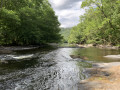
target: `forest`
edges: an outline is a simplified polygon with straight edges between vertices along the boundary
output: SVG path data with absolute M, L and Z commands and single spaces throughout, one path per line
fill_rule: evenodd
M 80 16 L 80 23 L 76 26 L 73 27 L 70 33 L 69 39 L 68 42 L 70 43 L 87 44 L 93 43 L 91 44 L 99 44 L 116 45 L 120 45 L 120 0 L 84 0 L 82 3 L 81 8 L 87 9 L 84 15 Z
M 61 33 L 62 38 L 61 43 L 68 43 L 68 39 L 70 34 L 71 28 L 61 28 L 60 35 Z
M 48 1 L 49 0 L 0 0 L 0 45 L 36 45 L 53 42 L 59 42 L 61 38 L 61 35 L 59 34 L 60 30 L 59 25 L 60 27 L 60 24 L 58 20 L 58 17 L 56 16 L 54 11 Z

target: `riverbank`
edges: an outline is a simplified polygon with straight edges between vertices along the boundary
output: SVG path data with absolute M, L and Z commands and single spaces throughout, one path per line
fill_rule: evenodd
M 120 46 L 116 46 L 108 45 L 100 45 L 90 44 L 86 44 L 80 45 L 82 44 L 77 44 L 77 46 L 84 48 L 95 47 L 103 49 L 120 49 Z
M 93 64 L 93 68 L 89 69 L 86 70 L 86 71 L 90 76 L 91 77 L 85 80 L 82 80 L 80 83 L 79 88 L 81 88 L 81 90 L 119 90 L 120 88 L 119 84 L 120 82 L 120 62 L 113 62 L 111 63 L 99 63 Z
M 61 43 L 48 43 L 48 45 L 50 45 L 54 47 L 63 48 L 85 48 L 96 47 L 102 49 L 120 49 L 120 46 L 115 46 L 109 45 L 105 45 L 99 44 L 101 45 L 97 44 L 75 44 Z

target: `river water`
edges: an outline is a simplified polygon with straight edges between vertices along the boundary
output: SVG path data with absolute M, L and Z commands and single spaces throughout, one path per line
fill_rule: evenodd
M 29 50 L 15 51 L 11 54 L 14 55 L 30 55 L 32 54 L 37 55 L 37 58 L 32 59 L 30 60 L 16 61 L 12 63 L 4 64 L 0 64 L 0 90 L 81 90 L 78 87 L 80 80 L 87 78 L 87 74 L 85 73 L 84 72 L 85 68 L 90 68 L 92 62 L 110 62 L 115 60 L 103 58 L 104 55 L 115 54 L 119 54 L 120 52 L 119 50 L 103 50 L 95 48 L 89 48 L 85 49 L 79 48 L 42 48 L 39 49 Z M 75 55 L 86 56 L 88 59 L 88 61 L 85 61 L 79 58 L 73 59 L 69 56 L 71 55 Z M 118 61 L 120 60 L 116 60 L 114 61 Z

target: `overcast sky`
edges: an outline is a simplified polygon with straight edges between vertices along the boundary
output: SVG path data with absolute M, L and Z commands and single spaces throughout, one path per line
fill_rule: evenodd
M 84 9 L 80 9 L 80 8 L 82 1 L 83 0 L 49 0 L 49 1 L 51 4 L 53 8 L 56 13 L 56 15 L 57 15 L 59 20 L 61 24 L 61 27 L 72 27 L 78 24 L 79 22 L 79 16 L 84 14 L 85 10 Z

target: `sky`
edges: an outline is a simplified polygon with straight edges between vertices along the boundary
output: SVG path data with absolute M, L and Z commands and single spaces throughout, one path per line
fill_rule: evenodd
M 68 27 L 72 27 L 78 24 L 79 22 L 79 16 L 84 14 L 85 12 L 85 10 L 80 8 L 81 4 L 82 4 L 82 0 L 49 0 L 49 1 L 52 6 L 52 8 L 53 8 L 55 12 L 58 17 L 60 24 L 61 22 L 61 27 L 67 28 Z

